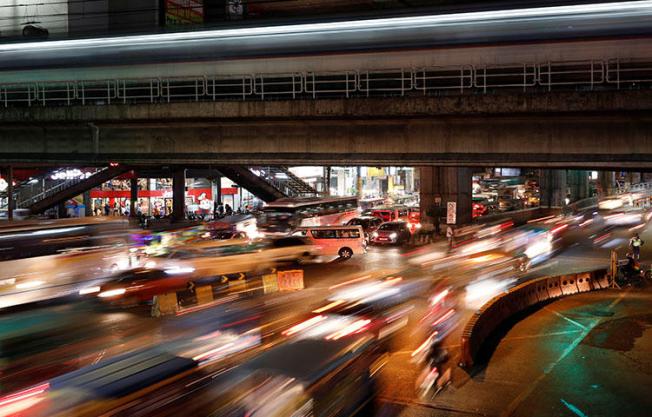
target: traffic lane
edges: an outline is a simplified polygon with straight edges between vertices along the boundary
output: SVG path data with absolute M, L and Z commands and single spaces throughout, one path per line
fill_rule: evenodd
M 565 237 L 566 243 L 562 250 L 543 264 L 531 268 L 523 278 L 529 279 L 546 276 L 575 273 L 600 268 L 605 268 L 609 266 L 611 250 L 616 250 L 620 259 L 624 259 L 629 250 L 629 240 L 638 232 L 643 240 L 651 243 L 647 245 L 643 245 L 641 249 L 641 262 L 648 265 L 652 260 L 652 229 L 647 224 L 642 228 L 622 227 L 611 230 L 609 238 L 596 244 L 591 236 L 601 235 L 601 227 L 590 227 L 577 230 Z
M 46 379 L 92 364 L 119 354 L 156 344 L 192 333 L 191 329 L 174 326 L 170 317 L 156 319 L 149 316 L 149 306 L 130 308 L 107 307 L 102 304 L 91 302 L 75 302 L 62 306 L 41 308 L 31 311 L 40 311 L 44 318 L 53 311 L 68 308 L 75 308 L 78 314 L 84 317 L 84 327 L 74 328 L 75 333 L 86 333 L 88 337 L 82 338 L 73 337 L 65 338 L 73 332 L 58 335 L 49 348 L 24 356 L 17 360 L 5 361 L 0 378 L 1 392 L 11 392 L 40 382 Z M 306 290 L 273 294 L 250 300 L 249 307 L 261 310 L 262 318 L 259 323 L 265 340 L 272 339 L 290 325 L 295 323 L 298 317 L 324 302 L 330 293 L 332 286 L 364 276 L 385 260 L 397 270 L 403 268 L 405 259 L 400 248 L 371 248 L 368 254 L 354 257 L 344 262 L 338 260 L 305 266 Z M 381 275 L 390 271 L 377 272 Z M 48 342 L 46 338 L 38 343 Z
M 474 312 L 467 308 L 463 313 L 458 327 L 445 339 L 444 344 L 451 354 L 449 365 L 453 368 L 452 385 L 434 398 L 419 398 L 416 393 L 415 382 L 421 369 L 410 361 L 410 356 L 418 344 L 416 340 L 422 340 L 425 335 L 421 334 L 415 338 L 404 338 L 395 349 L 381 374 L 383 381 L 380 392 L 380 416 L 450 416 L 475 414 L 492 415 L 501 415 L 500 403 L 493 411 L 490 404 L 497 404 L 495 397 L 502 396 L 501 390 L 510 391 L 521 385 L 512 378 L 493 379 L 493 375 L 479 374 L 470 374 L 456 365 L 459 354 L 459 343 L 463 327 Z M 573 242 L 539 267 L 534 268 L 523 278 L 527 280 L 549 275 L 577 272 L 608 266 L 610 248 L 597 248 L 587 236 L 593 232 L 580 230 L 573 238 Z M 516 333 L 509 340 L 528 340 L 539 341 L 555 337 L 559 338 L 558 344 L 571 343 L 573 332 L 543 330 L 539 333 L 525 334 Z M 642 247 L 641 258 L 644 262 L 652 261 L 652 245 Z M 527 360 L 523 359 L 502 365 L 517 372 Z M 484 382 L 483 389 L 468 395 L 463 387 Z M 646 228 L 641 233 L 643 240 L 652 239 L 652 232 Z M 622 239 L 631 233 L 628 229 L 617 230 L 617 236 Z M 494 391 L 491 383 L 501 385 L 501 389 Z M 620 251 L 626 250 L 620 246 Z M 527 378 L 523 378 L 525 385 Z
M 366 277 L 378 260 L 389 257 L 393 258 L 392 266 L 402 267 L 405 261 L 400 248 L 379 248 L 380 250 L 372 250 L 369 259 L 364 256 L 344 262 L 337 261 L 309 266 L 306 273 L 307 288 L 302 291 L 274 294 L 268 297 L 259 297 L 265 309 L 260 328 L 263 336 L 263 345 L 255 350 L 258 352 L 285 340 L 280 333 L 297 322 L 317 306 L 323 306 L 324 302 L 331 293 L 332 287 L 350 281 L 352 277 Z M 213 381 L 230 366 L 221 363 L 195 370 L 181 380 L 171 381 L 166 385 L 152 389 L 140 396 L 120 405 L 106 415 L 179 415 L 191 409 L 200 415 L 207 415 L 214 411 L 215 404 L 210 401 L 220 392 Z M 230 363 L 234 366 L 244 358 L 240 358 Z M 340 272 L 341 266 L 345 266 L 345 272 Z M 386 254 L 381 249 L 391 249 Z M 159 406 L 165 404 L 164 409 Z

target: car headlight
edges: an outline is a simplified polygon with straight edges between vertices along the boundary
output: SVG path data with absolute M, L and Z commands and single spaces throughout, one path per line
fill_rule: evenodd
M 122 295 L 127 291 L 123 288 L 118 288 L 120 289 L 116 289 L 104 291 L 99 293 L 98 296 L 103 298 L 117 296 Z
M 372 235 L 373 239 L 374 238 L 378 237 L 378 232 L 373 232 Z
M 398 236 L 399 235 L 395 232 L 393 232 L 388 236 L 392 239 L 396 239 Z
M 416 223 L 415 226 L 416 229 L 420 229 L 422 227 L 421 223 Z
M 94 287 L 90 287 L 84 288 L 79 290 L 79 295 L 83 295 L 95 293 L 100 292 L 100 287 L 98 286 L 92 286 Z

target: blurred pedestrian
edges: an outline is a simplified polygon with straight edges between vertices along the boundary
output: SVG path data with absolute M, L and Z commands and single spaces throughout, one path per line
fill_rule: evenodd
M 233 215 L 233 211 L 232 207 L 228 204 L 224 205 L 225 211 L 226 216 L 230 216 Z
M 633 258 L 633 259 L 638 260 L 640 259 L 640 250 L 641 246 L 645 243 L 643 242 L 638 233 L 636 233 L 632 239 L 630 239 L 629 245 L 632 250 Z
M 451 250 L 453 248 L 454 240 L 454 236 L 455 234 L 453 229 L 452 226 L 448 225 L 446 231 L 446 238 L 447 236 L 449 250 Z

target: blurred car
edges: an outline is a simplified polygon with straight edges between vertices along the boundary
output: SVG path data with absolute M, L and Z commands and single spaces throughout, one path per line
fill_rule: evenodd
M 378 229 L 371 234 L 371 244 L 403 244 L 410 241 L 411 235 L 409 227 L 407 223 L 402 221 L 396 221 L 392 222 L 386 222 L 380 225 Z
M 163 265 L 167 268 L 181 263 L 194 268 L 199 276 L 221 275 L 250 272 L 259 273 L 284 263 L 309 261 L 319 254 L 318 248 L 307 239 L 297 236 L 290 236 L 273 239 L 258 239 L 254 240 L 244 239 L 215 240 L 198 242 L 175 247 L 166 254 L 158 257 L 152 257 L 146 265 L 154 266 Z
M 255 375 L 263 375 L 264 384 L 254 384 L 257 389 L 249 391 L 242 402 L 244 414 L 237 414 L 256 417 L 309 416 L 316 415 L 326 417 L 347 417 L 360 414 L 373 415 L 373 402 L 376 395 L 375 380 L 378 370 L 386 363 L 387 354 L 367 332 L 352 329 L 322 340 L 304 339 L 284 344 L 263 353 L 251 361 L 242 365 L 241 371 L 248 371 Z M 226 413 L 215 413 L 211 415 L 233 415 Z
M 516 210 L 523 208 L 523 202 L 520 200 L 512 198 L 508 196 L 502 196 L 498 198 L 498 210 L 502 212 Z
M 193 267 L 178 267 L 169 269 L 147 268 L 138 268 L 120 273 L 114 279 L 99 286 L 86 288 L 83 294 L 92 294 L 107 302 L 119 304 L 137 304 L 151 301 L 154 296 L 186 289 L 195 278 Z
M 375 216 L 362 216 L 354 218 L 350 220 L 345 224 L 350 225 L 358 225 L 362 227 L 365 234 L 365 238 L 368 240 L 370 239 L 370 235 L 382 224 L 383 220 Z
M 472 207 L 472 217 L 474 218 L 486 215 L 489 213 L 489 209 L 487 205 L 480 201 L 476 201 L 476 199 L 475 198 Z

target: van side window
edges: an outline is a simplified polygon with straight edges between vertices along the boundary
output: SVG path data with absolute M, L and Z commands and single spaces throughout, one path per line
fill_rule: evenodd
M 354 238 L 356 239 L 360 237 L 360 235 L 359 230 L 345 229 L 341 229 L 336 231 L 339 238 Z
M 297 236 L 306 237 L 307 235 L 307 231 L 305 230 L 299 230 L 292 233 L 292 236 Z
M 311 232 L 312 236 L 316 239 L 332 239 L 337 237 L 336 230 L 318 230 L 312 229 Z

